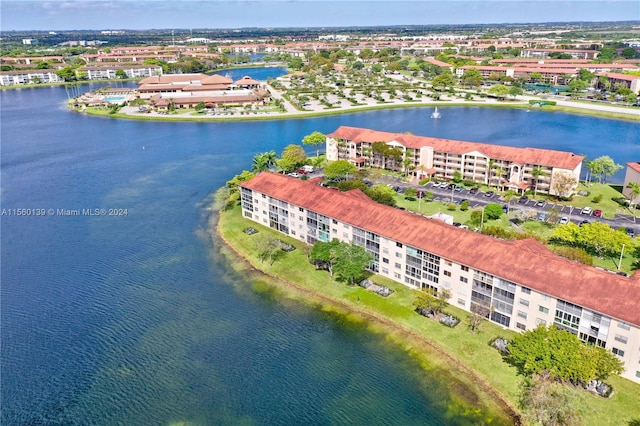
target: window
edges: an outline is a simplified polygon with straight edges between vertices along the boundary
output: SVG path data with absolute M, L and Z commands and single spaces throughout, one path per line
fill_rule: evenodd
M 452 262 L 448 260 L 445 260 L 445 265 L 450 266 L 452 266 Z
M 396 246 L 400 248 L 401 248 L 403 247 L 402 243 L 396 242 Z
M 460 277 L 460 281 L 464 283 L 468 283 L 468 278 L 464 277 Z
M 261 194 L 262 196 L 262 198 L 266 199 L 266 194 Z
M 465 302 L 466 303 L 464 299 L 458 299 L 457 302 L 459 305 L 464 306 L 465 306 Z
M 394 277 L 397 279 L 401 279 L 401 274 L 397 273 L 394 273 Z
M 301 207 L 299 207 L 299 211 L 302 212 L 304 212 L 304 209 Z
M 384 274 L 388 274 L 389 272 L 387 268 L 382 268 L 382 273 Z
M 332 223 L 334 224 L 338 224 L 338 221 L 336 219 L 332 219 Z
M 387 264 L 389 263 L 389 259 L 388 258 L 384 258 L 384 256 L 382 259 L 383 263 Z
M 624 351 L 614 347 L 613 349 L 612 347 L 612 352 L 616 355 L 621 356 L 619 357 L 624 357 Z
M 546 326 L 546 320 L 540 319 L 541 318 L 536 318 L 536 322 L 535 320 L 536 325 L 542 325 Z
M 539 305 L 539 311 L 543 313 L 547 314 L 549 313 L 549 309 L 546 307 Z
M 387 254 L 389 253 L 389 249 L 386 247 L 384 247 L 383 250 L 383 254 Z
M 640 371 L 636 371 L 635 376 L 638 378 L 640 378 Z
M 449 271 L 444 271 L 444 275 L 450 277 L 451 277 L 451 272 Z
M 395 255 L 396 258 L 402 258 L 402 253 L 398 252 L 396 252 Z
M 401 264 L 399 263 L 395 263 L 395 265 L 394 265 L 396 269 L 400 269 L 401 268 Z
M 521 287 L 521 291 L 525 294 L 530 294 L 531 292 L 531 290 L 529 288 L 525 287 Z
M 617 334 L 616 333 L 614 340 L 622 343 L 625 344 L 627 343 L 628 339 L 627 337 Z
M 525 299 L 519 299 L 519 304 L 527 307 L 529 306 L 529 301 Z
M 516 324 L 516 328 L 517 328 L 524 331 L 526 330 L 526 326 L 523 324 L 517 322 Z
M 522 311 L 518 311 L 517 313 L 518 317 L 525 319 L 527 319 L 527 313 Z
M 624 322 L 618 322 L 618 328 L 620 328 L 624 330 L 630 330 L 630 325 L 628 323 Z
M 495 322 L 506 327 L 509 327 L 510 322 L 510 318 L 507 316 L 495 311 L 492 311 L 490 315 L 490 319 Z
M 469 271 L 469 268 L 467 266 L 461 265 L 461 270 L 467 272 Z

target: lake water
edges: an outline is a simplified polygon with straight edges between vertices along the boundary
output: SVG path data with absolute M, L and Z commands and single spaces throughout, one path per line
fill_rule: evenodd
M 251 290 L 251 283 L 231 272 L 201 229 L 206 225 L 208 196 L 241 170 L 249 168 L 254 154 L 273 149 L 278 152 L 316 130 L 327 133 L 343 125 L 491 143 L 569 150 L 590 156 L 611 155 L 618 163 L 640 159 L 640 127 L 637 123 L 562 114 L 473 108 L 441 108 L 443 119 L 430 120 L 431 109 L 389 110 L 301 120 L 216 123 L 173 123 L 115 120 L 70 113 L 63 104 L 68 96 L 62 87 L 3 91 L 1 95 L 1 178 L 2 209 L 127 209 L 123 216 L 1 216 L 1 421 L 2 425 L 71 424 L 205 424 L 471 424 L 477 419 L 461 416 L 436 378 L 426 375 L 405 353 L 378 336 L 340 318 Z

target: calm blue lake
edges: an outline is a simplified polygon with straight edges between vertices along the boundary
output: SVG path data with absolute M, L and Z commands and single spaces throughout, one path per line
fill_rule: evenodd
M 273 149 L 279 151 L 316 130 L 326 133 L 344 125 L 500 144 L 569 150 L 590 156 L 611 155 L 618 163 L 640 159 L 640 124 L 563 114 L 471 108 L 441 108 L 443 119 L 431 121 L 429 109 L 392 110 L 301 120 L 235 123 L 171 123 L 126 121 L 85 116 L 69 112 L 64 105 L 68 93 L 60 87 L 2 91 L 0 120 L 2 209 L 126 209 L 126 216 L 1 216 L 1 421 L 2 425 L 77 424 L 166 425 L 182 421 L 196 425 L 229 424 L 271 425 L 276 424 L 471 424 L 478 419 L 464 417 L 449 405 L 448 394 L 435 377 L 427 376 L 402 350 L 385 342 L 385 338 L 308 307 L 251 291 L 251 281 L 233 274 L 218 254 L 218 245 L 204 236 L 210 194 L 243 169 L 249 169 L 253 154 Z

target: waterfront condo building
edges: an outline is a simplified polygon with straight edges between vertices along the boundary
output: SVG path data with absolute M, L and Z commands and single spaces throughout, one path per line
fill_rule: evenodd
M 583 157 L 569 152 L 532 148 L 520 148 L 412 135 L 408 133 L 392 133 L 353 127 L 342 126 L 326 137 L 326 157 L 328 161 L 347 160 L 359 167 L 369 166 L 399 171 L 406 171 L 416 178 L 434 177 L 449 180 L 453 179 L 457 171 L 462 179 L 522 192 L 530 189 L 561 196 L 569 196 L 575 192 L 580 176 Z M 387 146 L 386 150 L 380 149 L 380 142 Z
M 540 324 L 555 325 L 576 335 L 582 340 L 611 350 L 625 363 L 624 377 L 640 383 L 640 273 L 627 277 L 559 257 L 535 240 L 506 241 L 449 225 L 441 221 L 374 202 L 358 189 L 344 193 L 307 181 L 269 172 L 262 172 L 252 179 L 240 184 L 242 211 L 244 217 L 308 244 L 335 239 L 363 246 L 373 257 L 371 271 L 415 289 L 450 290 L 450 303 L 466 311 L 484 312 L 489 320 L 515 331 L 529 330 Z

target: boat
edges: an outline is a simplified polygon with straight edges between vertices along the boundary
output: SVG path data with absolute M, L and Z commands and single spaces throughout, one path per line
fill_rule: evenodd
M 441 118 L 441 114 L 438 112 L 438 108 L 436 107 L 434 111 L 431 115 L 431 118 L 438 119 L 436 118 Z

